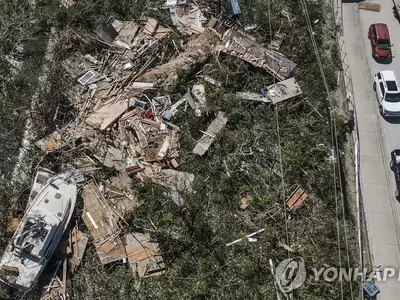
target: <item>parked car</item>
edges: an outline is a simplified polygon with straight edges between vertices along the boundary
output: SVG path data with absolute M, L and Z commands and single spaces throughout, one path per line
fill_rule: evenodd
M 400 116 L 400 90 L 395 73 L 392 71 L 382 71 L 375 74 L 373 87 L 376 92 L 379 108 L 381 115 L 387 117 L 396 117 Z
M 392 58 L 392 54 L 391 49 L 392 45 L 391 44 L 389 32 L 387 25 L 383 23 L 378 23 L 370 25 L 368 33 L 368 38 L 370 39 L 372 51 L 372 55 L 375 59 L 379 60 L 383 60 Z
M 394 172 L 396 185 L 395 195 L 396 199 L 400 200 L 399 199 L 400 183 L 400 149 L 396 149 L 391 152 L 391 156 L 390 167 L 393 172 Z

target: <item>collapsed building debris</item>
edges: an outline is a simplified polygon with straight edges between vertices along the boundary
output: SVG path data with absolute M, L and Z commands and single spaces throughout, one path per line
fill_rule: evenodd
M 224 34 L 222 38 L 222 44 L 215 48 L 219 52 L 223 52 L 242 59 L 252 64 L 257 67 L 263 68 L 269 72 L 279 80 L 283 80 L 289 78 L 296 66 L 296 64 L 281 54 L 275 51 L 267 49 L 249 38 L 242 33 L 229 29 Z
M 285 80 L 269 86 L 263 92 L 263 94 L 252 93 L 246 92 L 237 92 L 236 95 L 239 98 L 247 100 L 257 101 L 267 103 L 273 102 L 271 103 L 275 104 L 293 98 L 302 94 L 302 90 L 296 81 L 294 77 Z
M 224 113 L 220 112 L 219 112 L 217 116 L 208 127 L 206 132 L 203 132 L 203 136 L 200 138 L 195 147 L 193 150 L 193 153 L 201 156 L 204 155 L 215 139 L 217 134 L 224 128 L 228 120 L 224 115 Z
M 82 195 L 84 205 L 81 217 L 88 230 L 101 263 L 106 264 L 118 261 L 129 262 L 135 276 L 144 277 L 161 274 L 165 268 L 157 243 L 153 242 L 148 233 L 125 233 L 126 215 L 133 213 L 140 202 L 132 186 L 134 179 L 141 181 L 149 180 L 168 189 L 165 194 L 180 207 L 185 205 L 184 197 L 193 191 L 194 174 L 176 171 L 181 163 L 179 142 L 180 128 L 171 122 L 183 103 L 192 108 L 198 117 L 206 110 L 207 102 L 204 81 L 221 88 L 222 83 L 208 75 L 197 75 L 201 80 L 195 81 L 183 96 L 163 94 L 177 82 L 180 73 L 206 61 L 213 53 L 222 52 L 236 56 L 266 70 L 283 81 L 267 87 L 267 94 L 263 97 L 274 104 L 302 93 L 294 78 L 289 78 L 296 64 L 277 52 L 265 48 L 256 42 L 256 38 L 242 32 L 228 29 L 221 40 L 221 25 L 226 24 L 213 16 L 205 29 L 203 25 L 206 20 L 202 12 L 203 6 L 198 6 L 183 0 L 168 0 L 164 7 L 169 8 L 174 25 L 182 32 L 192 35 L 183 52 L 173 42 L 175 49 L 171 54 L 165 54 L 165 47 L 160 41 L 169 35 L 172 30 L 163 26 L 154 18 L 144 18 L 138 23 L 131 21 L 122 21 L 111 18 L 97 28 L 95 40 L 111 48 L 104 56 L 94 57 L 88 54 L 81 57 L 75 56 L 64 61 L 63 66 L 76 83 L 68 96 L 73 106 L 72 117 L 50 134 L 35 143 L 45 153 L 63 150 L 73 157 L 70 162 L 82 171 L 74 177 L 77 182 L 83 182 Z M 90 237 L 75 227 L 70 232 L 65 253 L 68 257 L 70 271 L 75 272 L 82 260 Z M 211 123 L 191 151 L 197 155 L 204 155 L 229 120 L 223 113 L 219 111 L 217 116 Z M 42 169 L 37 173 L 29 199 L 33 199 L 54 174 L 48 170 Z M 99 170 L 113 171 L 113 178 L 99 180 L 94 174 Z M 60 287 L 65 294 L 65 284 L 56 277 L 54 284 L 56 295 Z M 248 196 L 241 199 L 241 209 L 246 210 L 252 197 Z M 236 13 L 240 13 L 239 1 L 231 1 L 232 7 Z M 242 94 L 245 99 L 256 98 L 253 94 Z M 280 43 L 271 44 L 270 48 L 279 49 Z M 163 62 L 154 66 L 154 59 Z M 248 236 L 249 240 L 254 238 L 255 233 Z

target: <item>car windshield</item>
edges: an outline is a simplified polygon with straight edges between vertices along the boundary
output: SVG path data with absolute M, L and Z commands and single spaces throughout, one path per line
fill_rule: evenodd
M 388 102 L 400 102 L 400 93 L 386 93 L 385 101 L 386 100 Z
M 378 45 L 376 46 L 380 49 L 390 49 L 391 45 L 390 44 L 390 40 L 386 40 L 385 38 L 385 40 L 381 39 L 382 40 L 378 40 Z

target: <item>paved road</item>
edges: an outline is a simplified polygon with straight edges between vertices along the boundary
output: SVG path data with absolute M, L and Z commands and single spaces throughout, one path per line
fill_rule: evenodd
M 358 10 L 355 3 L 343 3 L 343 31 L 353 84 L 360 134 L 360 162 L 361 182 L 366 216 L 368 235 L 370 242 L 373 264 L 391 267 L 400 270 L 400 205 L 394 197 L 395 186 L 393 173 L 389 169 L 390 151 L 395 148 L 400 148 L 400 120 L 387 121 L 379 115 L 376 97 L 372 88 L 373 76 L 376 72 L 383 70 L 391 70 L 395 71 L 400 81 L 400 24 L 394 17 L 392 13 L 392 1 L 377 1 L 381 6 L 381 12 Z M 392 39 L 394 53 L 398 55 L 390 64 L 379 64 L 372 58 L 370 45 L 367 35 L 369 25 L 378 22 L 387 23 Z M 379 299 L 386 300 L 400 300 L 400 283 L 397 279 L 398 273 L 395 278 L 386 282 L 377 282 L 381 291 Z

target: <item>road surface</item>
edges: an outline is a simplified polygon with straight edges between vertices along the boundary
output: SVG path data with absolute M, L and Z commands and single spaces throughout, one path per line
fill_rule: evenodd
M 356 3 L 343 3 L 343 32 L 354 90 L 354 98 L 356 105 L 360 137 L 360 160 L 361 186 L 372 258 L 374 266 L 381 265 L 397 269 L 395 277 L 385 282 L 376 282 L 381 291 L 378 299 L 385 300 L 400 300 L 400 281 L 398 280 L 400 268 L 400 204 L 394 197 L 395 187 L 394 176 L 389 167 L 390 151 L 395 148 L 400 148 L 400 119 L 386 120 L 380 116 L 375 94 L 372 88 L 373 75 L 379 71 L 386 70 L 394 70 L 400 81 L 400 23 L 393 17 L 391 0 L 374 1 L 381 4 L 381 11 L 377 12 L 362 10 L 358 10 Z M 382 22 L 388 25 L 393 46 L 392 51 L 399 56 L 393 58 L 392 62 L 388 64 L 377 63 L 372 57 L 370 44 L 367 35 L 370 24 Z

